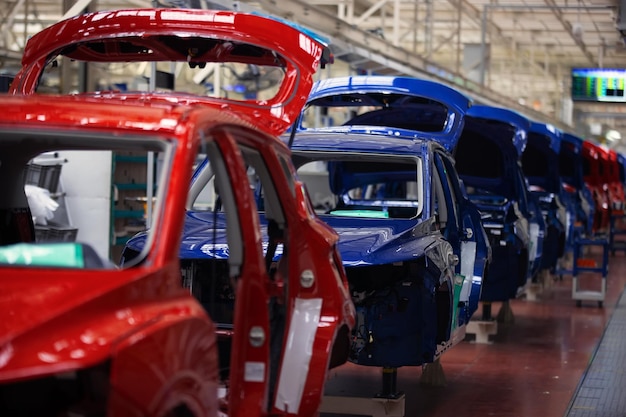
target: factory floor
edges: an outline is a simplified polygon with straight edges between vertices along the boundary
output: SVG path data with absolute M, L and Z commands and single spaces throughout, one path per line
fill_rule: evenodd
M 535 285 L 532 290 L 509 302 L 511 315 L 505 315 L 497 325 L 497 334 L 484 336 L 468 334 L 465 340 L 443 354 L 438 364 L 427 367 L 402 367 L 397 370 L 396 389 L 404 394 L 404 406 L 399 402 L 371 399 L 382 391 L 383 372 L 381 368 L 372 368 L 348 364 L 332 370 L 326 386 L 325 398 L 345 400 L 345 407 L 339 414 L 335 405 L 322 411 L 322 417 L 340 416 L 346 414 L 419 417 L 473 417 L 477 416 L 522 417 L 609 417 L 626 416 L 626 343 L 626 295 L 622 301 L 626 278 L 626 255 L 623 250 L 609 256 L 606 291 L 601 304 L 596 300 L 582 300 L 578 303 L 572 299 L 572 274 L 548 275 L 542 285 Z M 603 273 L 578 272 L 578 291 L 600 292 Z M 602 249 L 591 247 L 584 259 L 596 259 L 601 266 Z M 491 307 L 494 316 L 506 305 L 493 303 Z M 441 365 L 441 373 L 436 373 L 437 365 Z

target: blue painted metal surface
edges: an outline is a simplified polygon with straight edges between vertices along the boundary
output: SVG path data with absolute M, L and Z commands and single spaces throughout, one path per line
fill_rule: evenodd
M 541 269 L 555 270 L 558 260 L 564 253 L 568 225 L 566 223 L 568 218 L 572 219 L 575 214 L 573 206 L 564 204 L 566 198 L 559 173 L 559 155 L 562 132 L 549 124 L 537 122 L 532 122 L 528 137 L 528 144 L 522 158 L 522 166 L 529 183 L 531 192 L 538 200 L 546 225 L 545 248 L 541 262 Z M 569 208 L 570 216 L 566 215 Z
M 341 125 L 314 129 L 320 134 L 331 132 L 344 135 L 358 133 L 370 136 L 385 136 L 419 141 L 426 140 L 433 140 L 444 146 L 450 152 L 456 144 L 461 133 L 465 115 L 472 103 L 470 99 L 452 88 L 436 82 L 407 77 L 377 76 L 356 76 L 335 78 L 320 81 L 315 84 L 307 102 L 307 106 L 359 108 L 366 107 L 374 109 L 352 118 Z M 483 260 L 475 265 L 474 276 L 483 276 L 485 272 L 485 259 L 490 258 L 489 254 L 491 250 L 484 228 L 471 225 L 480 225 L 480 215 L 476 207 L 469 199 L 459 183 L 459 194 L 463 196 L 458 202 L 460 210 L 464 214 L 463 229 L 475 229 L 470 233 L 475 233 L 478 241 L 477 251 Z M 477 310 L 482 279 L 473 288 L 468 312 Z M 457 251 L 460 245 L 458 238 L 454 244 Z M 368 140 L 378 141 L 377 137 Z
M 573 250 L 573 240 L 577 233 L 592 234 L 593 221 L 595 213 L 595 204 L 592 193 L 584 181 L 583 166 L 584 160 L 582 155 L 583 139 L 565 131 L 561 137 L 560 158 L 560 177 L 565 189 L 565 194 L 566 204 L 574 206 L 573 215 L 574 218 L 568 223 L 569 227 L 567 242 L 567 251 Z M 571 209 L 567 212 L 572 213 Z
M 533 121 L 529 130 L 529 133 L 533 133 L 542 136 L 549 141 L 549 145 L 552 150 L 557 153 L 559 152 L 560 142 L 560 138 L 562 133 L 559 129 L 552 125 L 547 123 Z
M 370 113 L 367 117 L 357 118 L 352 122 L 347 122 L 351 127 L 344 126 L 344 130 L 364 132 L 356 125 L 383 126 L 387 129 L 373 129 L 366 133 L 409 137 L 415 135 L 415 131 L 422 132 L 421 138 L 435 139 L 449 150 L 454 147 L 462 128 L 464 115 L 472 104 L 471 99 L 452 88 L 437 82 L 409 77 L 381 76 L 353 76 L 333 78 L 315 82 L 307 103 L 308 106 L 334 107 L 355 107 L 370 106 L 382 109 L 381 113 Z M 429 125 L 432 121 L 434 112 L 444 112 L 440 130 Z
M 478 119 L 482 119 L 506 123 L 514 127 L 515 132 L 512 138 L 513 143 L 518 153 L 518 156 L 521 156 L 527 144 L 527 133 L 530 129 L 531 123 L 526 117 L 512 110 L 484 105 L 473 105 L 465 115 Z
M 437 331 L 432 324 L 445 318 L 445 310 L 437 310 L 431 295 L 441 294 L 437 288 L 442 284 L 436 276 L 447 270 L 453 273 L 457 270 L 441 252 L 449 249 L 459 255 L 462 243 L 468 239 L 466 234 L 474 235 L 472 240 L 476 240 L 476 264 L 466 281 L 470 299 L 448 314 L 453 315 L 456 326 L 464 325 L 477 309 L 482 285 L 482 275 L 491 256 L 487 238 L 480 224 L 480 216 L 474 205 L 465 197 L 457 196 L 461 214 L 458 220 L 449 220 L 445 231 L 440 229 L 433 205 L 435 200 L 431 192 L 437 164 L 434 157 L 435 152 L 448 156 L 445 148 L 433 141 L 401 137 L 355 134 L 345 130 L 313 129 L 297 133 L 292 145 L 293 159 L 297 167 L 314 160 L 328 160 L 328 187 L 341 201 L 346 192 L 367 183 L 374 183 L 398 179 L 402 173 L 389 171 L 353 172 L 342 165 L 345 160 L 368 161 L 367 156 L 389 163 L 395 158 L 410 158 L 420 160 L 423 197 L 416 215 L 410 218 L 386 218 L 337 215 L 334 210 L 318 215 L 340 235 L 339 248 L 355 298 L 357 312 L 363 321 L 354 337 L 360 342 L 353 345 L 353 362 L 373 366 L 404 366 L 430 362 L 434 359 Z M 390 278 L 392 270 L 402 271 L 402 265 L 411 267 L 398 275 L 393 285 L 371 285 L 375 281 L 381 283 Z M 369 202 L 374 206 L 385 205 L 385 197 Z M 463 195 L 457 178 L 457 188 L 453 192 Z M 369 295 L 364 301 L 359 298 L 361 292 Z
M 483 216 L 483 223 L 492 247 L 493 259 L 489 273 L 483 284 L 482 300 L 487 302 L 496 301 L 504 301 L 516 297 L 518 288 L 524 285 L 541 258 L 544 226 L 541 215 L 527 189 L 526 181 L 521 171 L 520 156 L 526 146 L 527 130 L 530 126 L 528 119 L 511 110 L 487 106 L 473 106 L 467 114 L 464 131 L 455 150 L 455 158 L 458 171 L 467 187 L 470 199 L 477 205 Z

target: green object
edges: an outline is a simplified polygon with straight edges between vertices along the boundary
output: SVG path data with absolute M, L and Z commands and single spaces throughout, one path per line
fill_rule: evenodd
M 330 212 L 331 215 L 354 217 L 381 218 L 389 218 L 388 212 L 384 211 L 374 210 L 335 210 Z
M 460 274 L 456 274 L 454 280 L 453 308 L 453 315 L 452 330 L 456 329 L 458 322 L 458 308 L 460 300 L 460 296 L 463 286 L 465 280 L 465 276 Z
M 82 245 L 72 242 L 65 243 L 40 243 L 32 244 L 22 243 L 0 247 L 0 264 L 28 266 L 46 266 L 59 267 L 84 268 L 84 262 Z

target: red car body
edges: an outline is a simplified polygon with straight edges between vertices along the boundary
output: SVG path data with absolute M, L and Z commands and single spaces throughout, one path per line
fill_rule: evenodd
M 315 216 L 304 188 L 295 176 L 288 148 L 274 136 L 287 129 L 299 113 L 312 84 L 312 76 L 326 52 L 322 44 L 292 26 L 256 15 L 223 11 L 152 9 L 92 13 L 61 22 L 33 37 L 25 50 L 22 69 L 15 78 L 10 92 L 29 97 L 2 97 L 0 108 L 0 191 L 10 191 L 14 197 L 5 203 L 0 235 L 12 236 L 1 243 L 14 250 L 14 245 L 25 241 L 27 251 L 36 246 L 20 179 L 26 163 L 40 152 L 79 148 L 128 149 L 146 141 L 169 152 L 171 164 L 167 166 L 166 184 L 158 197 L 151 230 L 159 235 L 149 239 L 140 256 L 132 264 L 111 268 L 18 265 L 11 261 L 0 264 L 3 293 L 0 332 L 0 414 L 67 415 L 80 405 L 87 416 L 91 408 L 110 416 L 216 416 L 219 408 L 230 416 L 317 415 L 328 368 L 346 361 L 349 330 L 354 324 L 354 308 L 347 290 L 345 272 L 336 250 L 337 234 Z M 190 47 L 183 42 L 210 38 L 216 46 L 196 60 L 206 62 L 238 61 L 279 66 L 285 75 L 272 99 L 240 101 L 173 93 L 110 92 L 69 96 L 34 95 L 46 65 L 60 55 L 91 62 L 132 61 L 135 52 L 150 59 L 188 62 Z M 220 406 L 217 393 L 219 383 L 215 327 L 200 304 L 182 285 L 178 254 L 191 173 L 201 147 L 212 150 L 222 177 L 221 190 L 228 219 L 229 269 L 236 293 L 228 392 Z M 255 149 L 268 166 L 284 217 L 284 253 L 275 276 L 270 277 L 264 257 L 258 215 L 242 155 L 242 148 Z M 36 401 L 27 395 L 44 380 L 49 388 L 66 375 L 93 378 L 93 390 L 60 405 L 51 399 L 42 410 L 23 410 Z M 280 305 L 284 314 L 284 328 L 275 329 L 268 304 Z M 309 352 L 298 352 L 298 326 L 308 326 Z M 269 342 L 278 331 L 283 339 L 277 347 Z M 81 140 L 95 136 L 97 145 L 84 145 Z M 3 140 L 2 131 L 9 132 L 9 140 Z M 23 164 L 6 163 L 8 157 Z
M 623 214 L 625 201 L 624 185 L 620 178 L 620 165 L 616 151 L 612 149 L 606 149 L 607 170 L 608 172 L 607 178 L 610 200 L 612 203 L 612 215 Z
M 585 182 L 592 194 L 595 202 L 595 212 L 593 225 L 592 229 L 594 233 L 599 232 L 607 232 L 610 224 L 611 207 L 612 203 L 608 185 L 609 181 L 608 174 L 608 161 L 606 152 L 599 146 L 585 139 L 581 153 L 583 157 L 583 173 Z

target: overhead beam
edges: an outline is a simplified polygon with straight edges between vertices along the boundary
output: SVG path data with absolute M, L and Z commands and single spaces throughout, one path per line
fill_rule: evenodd
M 478 84 L 453 71 L 443 67 L 414 53 L 393 45 L 388 41 L 361 29 L 320 8 L 313 6 L 306 0 L 258 0 L 262 7 L 266 11 L 307 26 L 331 38 L 331 44 L 338 48 L 343 52 L 348 51 L 352 54 L 368 59 L 381 66 L 385 66 L 404 75 L 434 80 L 451 86 L 480 102 L 505 107 L 516 110 L 535 120 L 548 121 L 560 127 L 565 128 L 562 124 L 545 114 L 529 107 L 520 105 L 516 100 Z
M 483 6 L 483 33 L 484 35 L 486 22 L 485 17 L 489 10 L 537 10 L 543 9 L 551 11 L 578 47 L 578 48 L 592 65 L 596 64 L 592 53 L 588 51 L 582 39 L 574 33 L 572 26 L 564 17 L 562 11 L 565 10 L 580 10 L 584 11 L 597 10 L 601 10 L 610 11 L 612 8 L 604 6 L 568 6 L 559 5 L 553 0 L 545 0 L 546 5 L 537 5 L 521 4 L 517 5 L 511 4 L 487 4 Z
M 360 25 L 377 11 L 381 9 L 387 2 L 387 0 L 380 0 L 376 3 L 354 20 L 353 24 L 358 25 Z
M 78 15 L 80 14 L 91 4 L 92 0 L 77 0 L 76 3 L 67 10 L 60 20 L 64 20 Z
M 5 48 L 9 46 L 7 42 L 10 32 L 13 27 L 14 21 L 18 11 L 24 6 L 25 0 L 18 0 L 14 5 L 6 19 L 2 33 L 2 37 Z
M 555 0 L 545 0 L 551 10 L 556 17 L 562 25 L 566 31 L 574 41 L 581 51 L 592 65 L 597 64 L 594 59 L 593 55 L 587 49 L 580 36 L 577 36 L 574 32 L 572 25 L 564 18 L 561 11 L 562 7 L 556 4 Z

